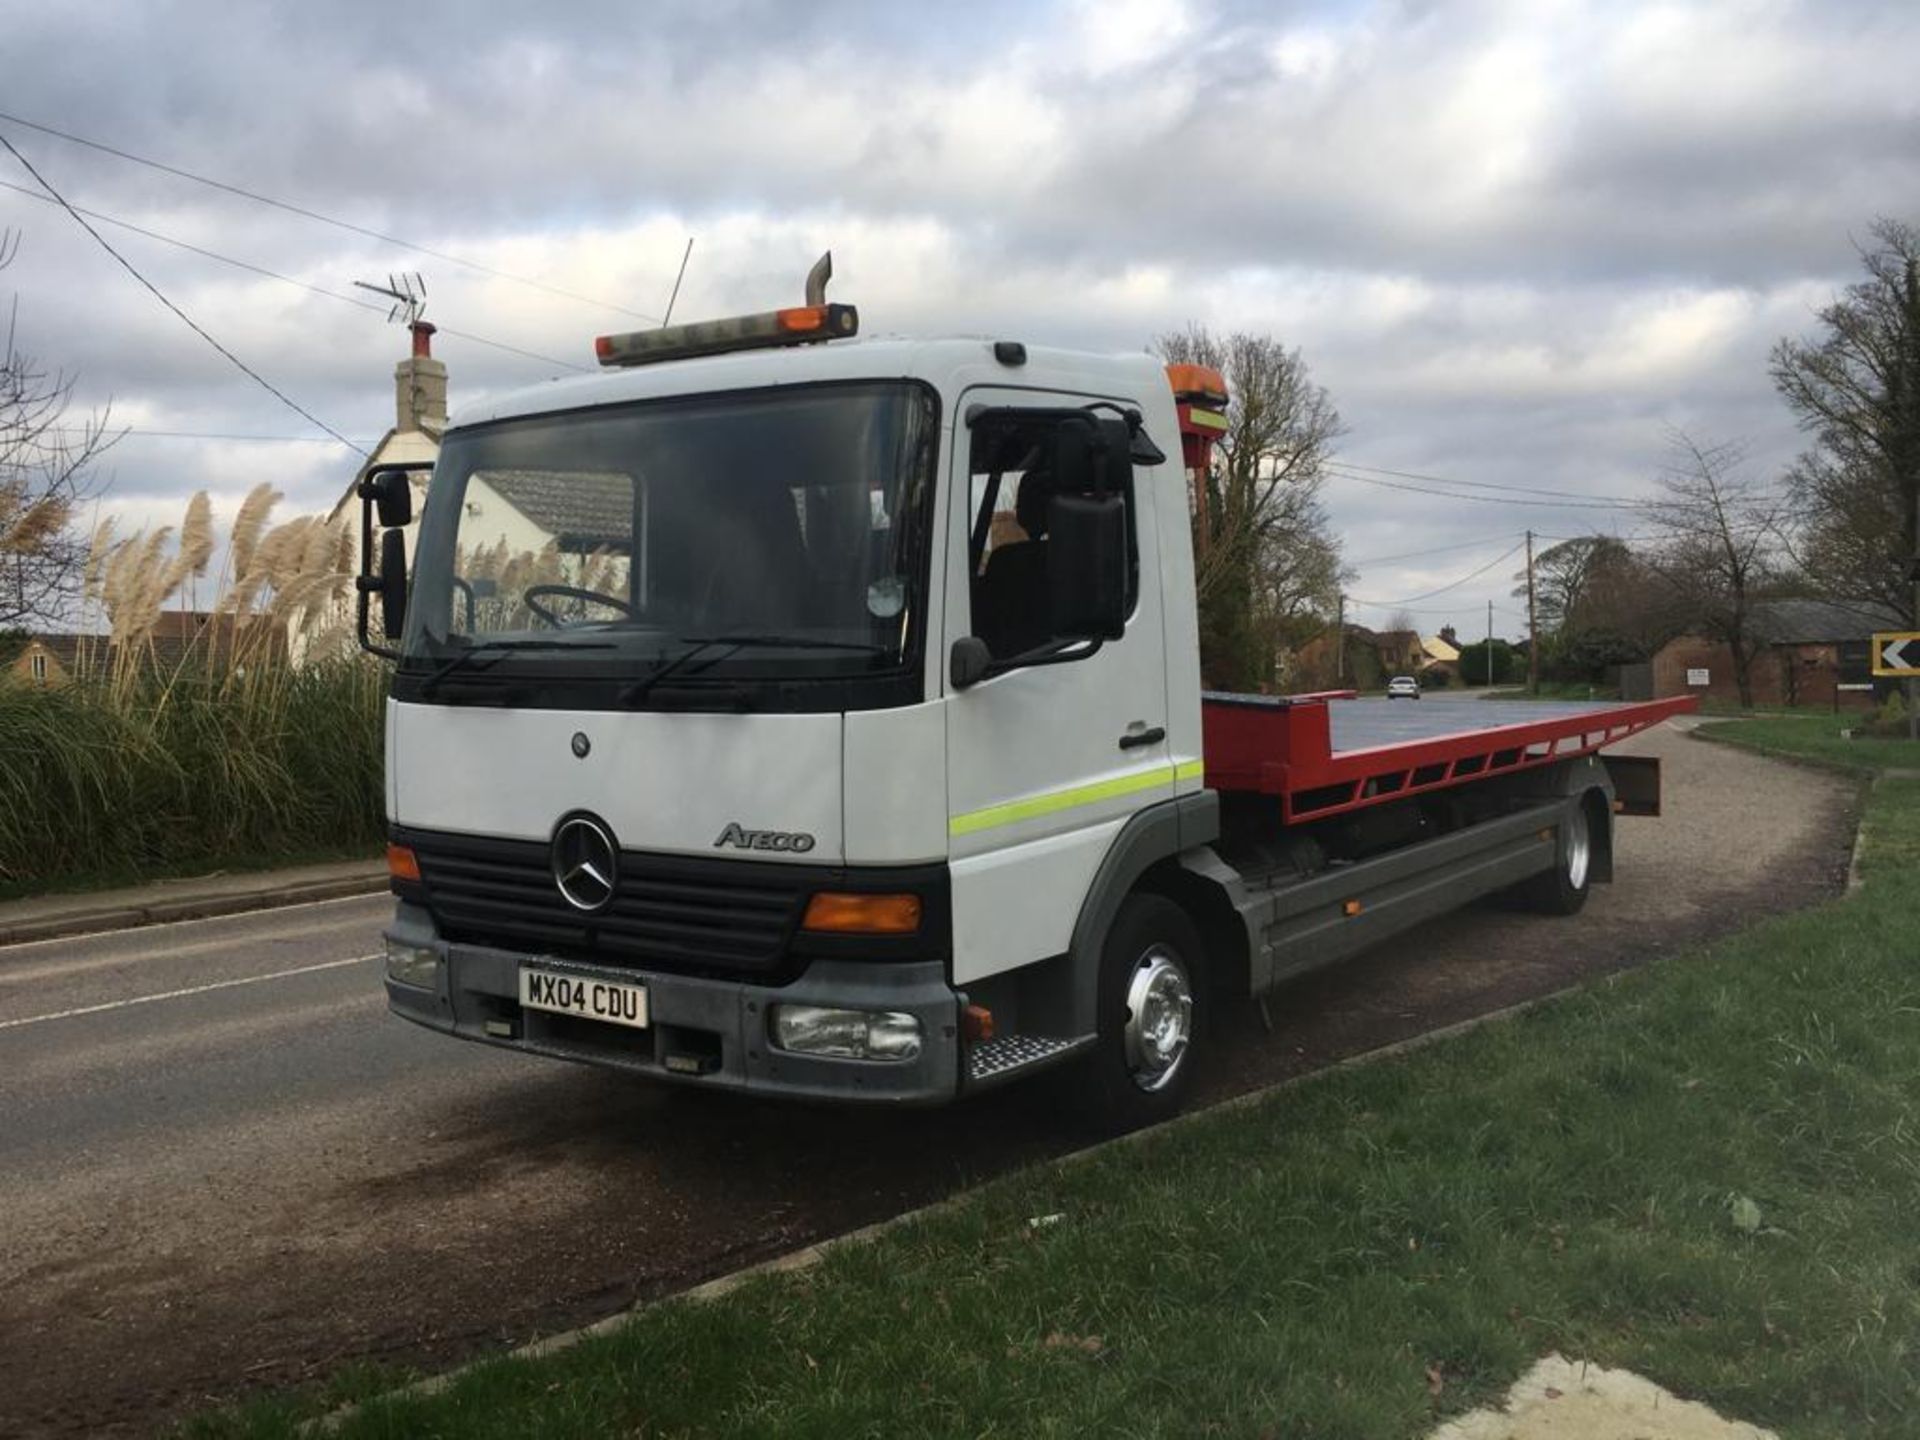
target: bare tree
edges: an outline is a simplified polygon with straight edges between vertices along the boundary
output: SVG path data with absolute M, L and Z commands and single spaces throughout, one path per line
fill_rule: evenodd
M 1671 437 L 1672 458 L 1661 478 L 1662 497 L 1649 505 L 1647 516 L 1660 535 L 1649 559 L 1684 613 L 1705 637 L 1728 645 L 1741 706 L 1752 706 L 1752 662 L 1764 642 L 1759 632 L 1757 606 L 1780 589 L 1782 576 L 1783 524 L 1789 505 L 1784 497 L 1772 495 L 1740 470 L 1745 456 L 1736 444 L 1704 445 L 1677 430 Z
M 1319 497 L 1330 447 L 1343 428 L 1326 390 L 1313 383 L 1302 356 L 1271 337 L 1237 332 L 1222 338 L 1197 325 L 1159 339 L 1158 351 L 1170 362 L 1203 364 L 1222 371 L 1230 396 L 1227 430 L 1217 443 L 1212 471 L 1202 479 L 1205 503 L 1194 505 L 1196 572 L 1204 670 L 1211 685 L 1255 689 L 1272 676 L 1276 643 L 1307 619 L 1315 626 L 1335 609 L 1340 576 L 1339 549 Z
M 1806 527 L 1801 557 L 1811 586 L 1836 600 L 1874 600 L 1920 624 L 1920 577 L 1911 573 L 1920 555 L 1920 362 L 1920 230 L 1884 218 L 1871 228 L 1872 245 L 1860 253 L 1867 277 L 1819 313 L 1824 332 L 1817 340 L 1782 339 L 1773 349 L 1771 371 L 1777 390 L 1816 444 L 1796 462 L 1789 478 Z
M 104 411 L 74 426 L 66 423 L 74 380 L 63 372 L 48 372 L 15 345 L 17 301 L 0 352 L 0 628 L 58 620 L 75 592 L 85 557 L 86 543 L 72 528 L 78 506 L 94 492 L 94 464 L 112 443 Z M 0 234 L 0 270 L 9 264 L 17 251 L 16 237 Z

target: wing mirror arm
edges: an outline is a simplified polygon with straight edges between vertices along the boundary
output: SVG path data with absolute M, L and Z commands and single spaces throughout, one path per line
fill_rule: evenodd
M 1001 659 L 993 658 L 985 642 L 977 637 L 965 636 L 955 641 L 950 654 L 950 683 L 955 691 L 967 689 L 980 682 L 1017 669 L 1076 662 L 1092 657 L 1102 648 L 1105 640 L 1095 637 L 1071 637 L 1052 640 L 1017 655 Z

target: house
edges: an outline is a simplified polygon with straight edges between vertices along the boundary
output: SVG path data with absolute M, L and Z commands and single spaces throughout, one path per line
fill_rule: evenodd
M 0 665 L 0 677 L 12 682 L 41 686 L 61 685 L 70 680 L 77 666 L 80 648 L 88 637 L 69 634 L 37 634 L 25 637 Z
M 163 611 L 137 650 L 161 674 L 170 675 L 189 662 L 227 661 L 237 648 L 245 653 L 259 652 L 262 658 L 286 656 L 289 637 L 280 629 L 259 618 L 239 621 L 233 615 L 196 611 Z M 83 675 L 109 673 L 116 662 L 115 648 L 106 634 L 40 633 L 24 636 L 16 649 L 0 658 L 0 681 L 46 686 L 64 685 Z
M 463 500 L 466 513 L 459 531 L 462 549 L 504 546 L 505 554 L 531 558 L 553 546 L 563 555 L 585 556 L 604 550 L 622 550 L 632 542 L 633 481 L 623 476 L 545 472 L 486 472 L 469 477 Z M 411 324 L 412 353 L 395 367 L 395 421 L 329 513 L 329 522 L 341 522 L 356 532 L 360 514 L 359 483 L 375 465 L 398 463 L 420 466 L 412 477 L 416 517 L 424 508 L 428 472 L 437 458 L 447 421 L 448 382 L 446 365 L 431 355 L 432 324 L 417 320 Z M 417 524 L 405 530 L 409 562 Z
M 1456 645 L 1439 635 L 1421 637 L 1420 644 L 1427 658 L 1420 672 L 1443 671 L 1451 682 L 1457 682 L 1460 677 L 1460 652 Z
M 361 508 L 357 490 L 362 480 L 375 465 L 398 463 L 421 466 L 412 476 L 417 516 L 424 500 L 428 472 L 436 459 L 447 422 L 448 377 L 446 365 L 431 355 L 431 338 L 437 328 L 422 319 L 411 323 L 412 346 L 410 355 L 395 366 L 395 422 L 378 443 L 329 514 L 329 522 L 343 521 L 356 532 Z M 415 528 L 406 531 L 409 562 Z
M 1756 606 L 1755 631 L 1762 643 L 1751 665 L 1752 698 L 1755 704 L 1864 709 L 1870 707 L 1891 682 L 1876 685 L 1871 674 L 1870 642 L 1873 632 L 1906 629 L 1905 617 L 1873 603 L 1783 599 Z M 1695 635 L 1682 635 L 1666 643 L 1652 658 L 1653 694 L 1657 699 L 1690 694 L 1739 703 L 1731 652 L 1726 644 Z
M 1379 658 L 1381 666 L 1388 675 L 1416 675 L 1429 659 L 1420 635 L 1414 630 L 1394 630 L 1374 633 L 1371 642 Z

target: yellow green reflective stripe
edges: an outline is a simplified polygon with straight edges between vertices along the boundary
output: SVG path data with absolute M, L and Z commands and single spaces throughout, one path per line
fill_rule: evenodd
M 1193 761 L 1170 765 L 1086 785 L 1071 787 L 950 817 L 949 828 L 951 836 L 964 835 L 1158 787 L 1175 780 L 1197 778 L 1203 774 L 1204 762 Z
M 1195 407 L 1190 407 L 1188 415 L 1189 423 L 1196 426 L 1224 431 L 1228 428 L 1227 416 Z

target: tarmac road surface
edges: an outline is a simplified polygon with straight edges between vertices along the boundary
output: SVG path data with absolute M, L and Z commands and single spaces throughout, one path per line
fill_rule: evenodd
M 371 1360 L 429 1369 L 549 1333 L 942 1196 L 988 1175 L 1074 1146 L 1075 1136 L 1014 1090 L 930 1116 L 794 1108 L 649 1087 L 598 1071 L 453 1042 L 386 1015 L 376 952 L 388 901 L 375 896 L 0 950 L 0 1434 L 147 1433 L 202 1406 Z M 1571 921 L 1473 909 L 1272 998 L 1273 1034 L 1246 1005 L 1226 1017 L 1205 1085 L 1214 1100 L 1628 965 L 1834 892 L 1846 863 L 1856 793 L 1848 781 L 1683 738 L 1668 725 L 1623 747 L 1666 758 L 1666 818 L 1621 822 L 1617 879 Z

